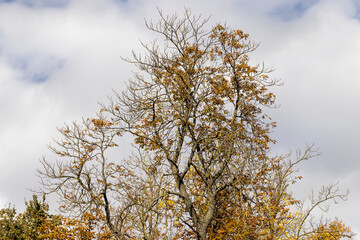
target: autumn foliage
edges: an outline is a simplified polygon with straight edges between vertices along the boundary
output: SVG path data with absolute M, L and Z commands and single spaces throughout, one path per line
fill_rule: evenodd
M 60 223 L 44 222 L 46 239 L 58 239 L 53 235 L 64 226 L 71 239 L 78 239 L 79 234 L 83 234 L 82 239 L 279 239 L 333 239 L 352 238 L 351 230 L 338 220 L 317 223 L 311 220 L 313 210 L 329 200 L 346 197 L 337 192 L 335 184 L 325 187 L 307 203 L 294 199 L 289 187 L 301 178 L 295 174 L 296 165 L 318 154 L 311 146 L 293 156 L 276 155 L 270 151 L 275 142 L 270 135 L 276 123 L 264 112 L 264 108 L 275 107 L 275 96 L 269 89 L 279 83 L 268 76 L 271 70 L 259 65 L 251 65 L 249 54 L 258 47 L 245 32 L 219 24 L 209 30 L 205 27 L 209 19 L 194 16 L 186 9 L 184 17 L 160 15 L 160 20 L 157 24 L 147 23 L 147 27 L 165 40 L 163 45 L 156 42 L 144 45 L 145 55 L 133 54 L 133 58 L 125 60 L 136 65 L 140 72 L 135 74 L 124 93 L 115 93 L 109 104 L 103 104 L 96 118 L 84 119 L 82 123 L 73 123 L 58 130 L 64 137 L 49 148 L 61 158 L 56 163 L 43 158 L 43 169 L 39 170 L 44 193 L 56 192 L 60 197 L 62 212 L 71 214 L 71 219 L 59 218 Z M 134 153 L 130 156 L 113 156 L 121 138 L 134 138 Z

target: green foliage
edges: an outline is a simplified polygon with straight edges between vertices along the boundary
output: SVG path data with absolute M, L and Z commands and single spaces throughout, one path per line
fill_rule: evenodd
M 34 194 L 32 201 L 26 202 L 26 209 L 24 213 L 20 215 L 23 228 L 24 234 L 24 239 L 43 239 L 40 237 L 41 233 L 41 227 L 44 222 L 49 215 L 48 211 L 49 209 L 48 204 L 43 200 L 41 203 Z
M 39 201 L 36 195 L 33 195 L 32 200 L 25 202 L 26 208 L 23 213 L 17 213 L 16 208 L 10 205 L 7 207 L 0 210 L 0 240 L 56 240 L 65 239 L 69 240 L 84 239 L 103 239 L 101 240 L 111 239 L 108 229 L 104 226 L 99 225 L 96 217 L 88 213 L 83 214 L 79 219 L 73 218 L 67 218 L 61 215 L 55 215 L 49 214 L 49 205 L 45 201 L 45 199 Z
M 9 206 L 0 210 L 0 238 L 4 240 L 17 239 L 23 239 L 21 238 L 23 231 L 23 227 L 19 218 L 17 214 L 16 213 L 16 209 L 10 205 Z
M 10 206 L 10 205 L 6 208 L 0 210 L 0 238 L 5 240 L 8 239 L 15 239 L 24 240 L 37 239 L 41 239 L 41 227 L 47 217 L 49 217 L 48 210 L 48 204 L 46 204 L 44 200 L 41 203 L 34 194 L 32 200 L 25 202 L 26 208 L 24 212 L 17 214 L 15 207 Z

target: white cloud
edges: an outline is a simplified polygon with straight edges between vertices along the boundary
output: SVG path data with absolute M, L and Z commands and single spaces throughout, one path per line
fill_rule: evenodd
M 1 38 L 0 73 L 0 96 L 1 104 L 0 135 L 1 153 L 0 160 L 1 190 L 0 196 L 4 196 L 17 205 L 22 205 L 24 197 L 30 195 L 25 189 L 36 185 L 35 168 L 39 167 L 38 160 L 44 154 L 48 153 L 46 146 L 56 134 L 56 127 L 68 122 L 92 115 L 98 110 L 97 101 L 104 100 L 107 95 L 111 94 L 111 88 L 120 89 L 130 74 L 130 68 L 123 63 L 119 56 L 131 54 L 131 47 L 140 34 L 133 30 L 132 23 L 122 17 L 116 9 L 108 5 L 101 6 L 101 0 L 95 8 L 83 8 L 75 5 L 65 9 L 42 9 L 32 8 L 19 4 L 6 4 L 0 5 L 0 34 Z M 46 74 L 46 82 L 37 83 L 34 78 Z M 94 10 L 104 8 L 95 14 Z

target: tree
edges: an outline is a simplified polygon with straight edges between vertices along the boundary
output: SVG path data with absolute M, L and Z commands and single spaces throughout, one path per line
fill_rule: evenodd
M 303 206 L 290 194 L 289 186 L 299 178 L 294 174 L 294 165 L 317 154 L 310 146 L 293 160 L 288 156 L 272 156 L 270 146 L 276 142 L 269 136 L 276 124 L 263 112 L 264 108 L 275 107 L 275 96 L 268 88 L 279 84 L 267 76 L 272 71 L 261 65 L 251 65 L 248 54 L 258 47 L 242 30 L 232 30 L 225 25 L 219 24 L 209 30 L 205 29 L 208 19 L 194 16 L 186 9 L 184 16 L 165 16 L 160 12 L 160 20 L 157 24 L 147 23 L 147 27 L 161 36 L 165 41 L 163 46 L 157 43 L 142 44 L 146 52 L 144 56 L 133 53 L 133 59 L 126 59 L 140 70 L 129 83 L 127 91 L 110 98 L 110 105 L 103 104 L 97 118 L 85 119 L 79 124 L 66 125 L 59 130 L 63 137 L 51 150 L 63 159 L 53 163 L 46 159 L 42 160 L 43 170 L 38 171 L 43 180 L 44 192 L 57 192 L 63 204 L 61 210 L 80 216 L 89 212 L 108 227 L 114 239 L 317 239 L 331 232 L 335 239 L 350 236 L 351 231 L 339 222 L 325 223 L 316 227 L 308 222 L 310 214 L 314 208 L 291 210 L 291 206 Z M 130 158 L 109 160 L 118 138 L 125 135 L 134 137 L 136 151 Z M 322 192 L 312 206 L 316 207 L 328 200 L 345 197 L 333 191 L 333 184 Z
M 12 208 L 10 205 L 6 208 L 4 208 L 0 210 L 0 233 L 1 239 L 9 240 L 12 239 L 20 239 L 20 236 L 22 232 L 21 228 L 22 228 L 20 223 L 16 217 L 16 210 L 13 206 Z
M 49 207 L 44 198 L 42 202 L 40 202 L 35 194 L 31 200 L 25 202 L 26 208 L 24 212 L 17 214 L 15 208 L 10 206 L 0 210 L 0 239 L 7 240 L 12 240 L 16 239 L 23 240 L 31 240 L 35 239 L 39 240 L 68 239 L 102 239 L 100 240 L 110 239 L 111 236 L 107 228 L 97 226 L 97 219 L 93 216 L 89 214 L 84 214 L 80 219 L 66 218 L 60 215 L 55 215 L 49 214 Z
M 44 239 L 41 237 L 42 231 L 42 227 L 48 216 L 49 218 L 48 209 L 48 205 L 44 201 L 40 203 L 34 194 L 33 199 L 25 202 L 26 208 L 23 213 L 17 214 L 15 207 L 10 207 L 4 208 L 0 210 L 0 239 L 18 239 L 22 240 L 33 239 Z

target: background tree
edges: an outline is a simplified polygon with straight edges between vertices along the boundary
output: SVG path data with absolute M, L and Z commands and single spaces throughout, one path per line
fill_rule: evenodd
M 38 199 L 34 194 L 32 200 L 28 201 L 25 202 L 26 207 L 25 211 L 18 216 L 19 220 L 20 220 L 23 227 L 23 238 L 26 239 L 42 239 L 41 236 L 42 226 L 48 217 L 50 217 L 49 212 L 48 214 L 49 207 L 47 203 L 45 203 L 45 198 L 41 203 Z
M 114 239 L 304 239 L 328 236 L 329 230 L 336 239 L 352 235 L 350 229 L 341 227 L 340 222 L 326 223 L 316 226 L 307 221 L 314 208 L 293 210 L 289 207 L 303 206 L 291 196 L 289 185 L 298 179 L 294 174 L 294 165 L 317 154 L 309 147 L 293 161 L 287 156 L 271 156 L 270 147 L 275 141 L 269 136 L 275 124 L 262 110 L 267 107 L 274 107 L 275 95 L 268 88 L 278 83 L 268 77 L 269 70 L 260 65 L 251 65 L 248 54 L 257 48 L 258 44 L 250 41 L 248 35 L 240 30 L 232 30 L 225 25 L 219 24 L 209 30 L 205 29 L 208 19 L 194 16 L 186 9 L 184 17 L 160 15 L 160 20 L 157 24 L 147 23 L 147 27 L 161 36 L 164 40 L 163 46 L 157 43 L 143 44 L 146 55 L 135 55 L 127 61 L 136 65 L 140 70 L 130 82 L 126 91 L 111 98 L 109 105 L 104 104 L 96 119 L 85 119 L 79 124 L 66 125 L 58 131 L 64 136 L 51 150 L 62 158 L 55 163 L 42 159 L 43 169 L 38 172 L 42 178 L 45 192 L 57 192 L 62 202 L 62 210 L 80 217 L 90 213 L 96 218 L 99 224 L 106 224 Z M 117 143 L 116 137 L 125 135 L 134 137 L 136 151 L 132 157 L 110 160 Z M 333 191 L 333 186 L 328 186 L 311 206 L 315 207 L 328 200 L 344 197 Z
M 32 239 L 42 239 L 42 228 L 44 223 L 49 216 L 48 211 L 48 205 L 44 201 L 42 202 L 38 201 L 37 197 L 33 194 L 33 199 L 25 202 L 26 208 L 23 213 L 17 214 L 15 207 L 10 207 L 4 208 L 0 210 L 0 238 L 6 240 L 19 239 L 23 240 Z
M 112 238 L 106 227 L 101 227 L 97 224 L 97 220 L 93 215 L 85 214 L 79 219 L 69 218 L 59 215 L 55 215 L 49 214 L 49 207 L 44 198 L 41 203 L 34 194 L 32 200 L 25 202 L 26 208 L 22 213 L 17 214 L 14 207 L 8 207 L 0 210 L 0 239 L 5 240 L 12 240 L 16 239 L 21 240 L 32 240 L 36 239 L 39 240 L 44 239 L 48 240 L 63 239 L 101 239 L 103 240 Z
M 1 239 L 7 240 L 14 239 L 21 239 L 20 237 L 22 233 L 22 227 L 20 222 L 16 217 L 16 209 L 13 207 L 9 206 L 0 210 L 0 235 Z

